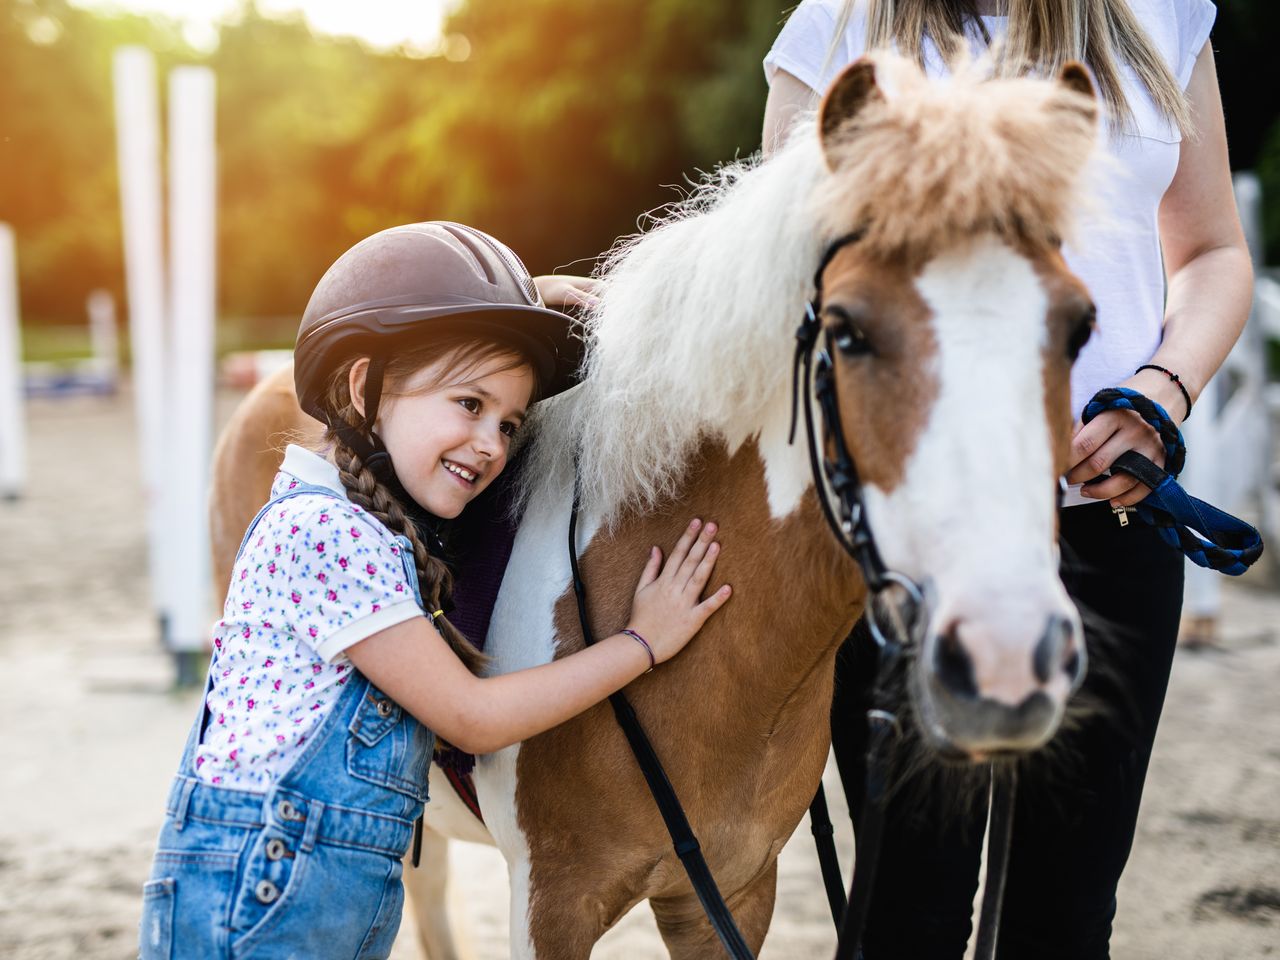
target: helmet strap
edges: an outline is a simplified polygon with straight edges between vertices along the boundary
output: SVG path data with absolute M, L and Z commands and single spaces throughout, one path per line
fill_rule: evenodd
M 361 428 L 365 433 L 372 434 L 373 425 L 377 417 L 382 392 L 385 366 L 385 357 L 381 355 L 375 355 L 370 359 L 366 372 L 364 396 L 365 396 L 365 412 L 364 421 Z

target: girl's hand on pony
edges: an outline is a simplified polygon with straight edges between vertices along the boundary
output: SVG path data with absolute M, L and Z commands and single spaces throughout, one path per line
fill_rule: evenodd
M 558 309 L 569 307 L 577 307 L 590 310 L 598 306 L 604 287 L 604 281 L 592 278 L 557 274 L 534 277 L 533 281 L 547 306 Z
M 704 624 L 730 598 L 731 588 L 726 583 L 704 600 L 699 600 L 714 569 L 721 545 L 713 539 L 718 528 L 713 521 L 704 525 L 695 518 L 685 530 L 663 566 L 661 550 L 654 545 L 636 588 L 631 617 L 627 625 L 650 643 L 657 663 L 668 660 L 682 649 Z

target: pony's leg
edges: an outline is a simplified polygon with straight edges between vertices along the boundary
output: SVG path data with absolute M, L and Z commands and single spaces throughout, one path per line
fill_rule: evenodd
M 705 958 L 724 958 L 724 950 L 696 895 L 692 891 L 675 897 L 650 899 L 650 903 L 661 935 L 673 960 L 701 960 Z M 767 866 L 747 885 L 726 898 L 726 903 L 753 954 L 758 953 L 768 930 L 775 902 L 777 871 L 777 858 L 772 858 Z
M 210 542 L 215 595 L 225 595 L 237 550 L 246 529 L 258 510 L 269 498 L 271 483 L 283 459 L 285 443 L 298 434 L 309 440 L 318 440 L 322 432 L 321 424 L 301 411 L 294 389 L 292 365 L 288 365 L 264 379 L 251 390 L 232 414 L 218 439 L 212 459 L 209 500 Z
M 471 960 L 475 955 L 464 939 L 456 937 L 448 908 L 448 839 L 429 829 L 423 830 L 420 864 L 417 868 L 412 867 L 410 856 L 405 856 L 403 878 L 409 908 L 415 920 L 421 954 L 424 960 Z
M 527 861 L 510 864 L 511 894 L 511 960 L 587 960 L 596 942 L 609 926 L 604 917 L 609 910 L 598 898 L 584 892 L 594 889 L 593 877 L 566 872 L 554 888 L 544 883 L 535 899 L 530 897 L 530 873 Z

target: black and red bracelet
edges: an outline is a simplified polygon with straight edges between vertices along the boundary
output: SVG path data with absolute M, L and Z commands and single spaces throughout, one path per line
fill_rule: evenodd
M 1188 391 L 1182 381 L 1179 375 L 1161 366 L 1154 364 L 1145 364 L 1140 366 L 1135 370 L 1135 374 L 1145 369 L 1150 369 L 1163 373 L 1169 377 L 1171 381 L 1177 385 L 1183 396 L 1186 407 L 1186 413 L 1183 420 L 1189 419 L 1192 407 L 1192 402 Z

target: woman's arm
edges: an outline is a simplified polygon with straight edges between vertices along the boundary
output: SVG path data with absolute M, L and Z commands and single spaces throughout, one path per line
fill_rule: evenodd
M 1184 138 L 1174 180 L 1162 199 L 1159 215 L 1160 237 L 1169 282 L 1162 343 L 1152 360 L 1182 375 L 1194 400 L 1225 359 L 1247 322 L 1253 291 L 1252 263 L 1238 215 L 1231 178 L 1224 119 L 1212 50 L 1207 43 L 1199 55 L 1187 90 L 1201 135 L 1195 142 Z M 1181 412 L 1184 407 L 1169 398 L 1173 408 Z
M 415 618 L 379 632 L 351 646 L 346 652 L 355 667 L 390 697 L 450 743 L 470 753 L 488 753 L 540 733 L 580 713 L 650 669 L 650 658 L 638 641 L 624 634 L 612 635 L 583 650 L 548 664 L 485 679 L 471 674 L 425 618 Z M 717 526 L 694 521 L 684 532 L 663 569 L 661 551 L 654 547 L 638 583 L 629 624 L 649 642 L 659 663 L 675 655 L 731 594 L 727 584 L 700 601 L 718 556 L 719 545 L 713 539 Z
M 1160 204 L 1159 229 L 1168 283 L 1162 343 L 1150 361 L 1178 374 L 1194 400 L 1223 362 L 1247 321 L 1253 288 L 1252 264 L 1234 200 L 1221 100 L 1212 50 L 1207 43 L 1197 59 L 1187 90 L 1199 132 L 1198 138 L 1183 137 L 1177 171 Z M 1133 448 L 1162 464 L 1164 455 L 1153 431 L 1133 413 L 1114 411 L 1102 414 L 1075 435 L 1072 453 L 1077 466 L 1067 475 L 1068 482 L 1084 482 L 1109 467 L 1119 454 Z M 1185 418 L 1185 401 L 1177 385 L 1159 371 L 1141 371 L 1124 383 L 1159 403 L 1178 423 Z M 1082 491 L 1118 506 L 1131 506 L 1144 498 L 1150 490 L 1123 473 Z
M 767 159 L 785 140 L 793 123 L 799 114 L 816 108 L 820 95 L 792 74 L 780 68 L 774 74 L 767 98 L 764 114 L 762 143 L 763 155 Z

